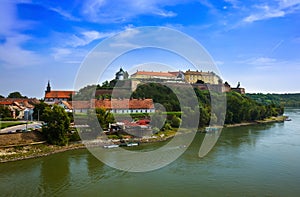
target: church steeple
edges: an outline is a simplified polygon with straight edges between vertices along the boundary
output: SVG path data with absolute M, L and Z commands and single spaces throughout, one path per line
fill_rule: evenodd
M 51 90 L 50 81 L 48 79 L 48 84 L 45 92 L 47 93 L 52 91 Z

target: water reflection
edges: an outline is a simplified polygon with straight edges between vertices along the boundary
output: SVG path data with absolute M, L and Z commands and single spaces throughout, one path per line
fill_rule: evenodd
M 200 196 L 242 196 L 297 196 L 300 192 L 299 184 L 300 180 L 299 166 L 300 162 L 298 155 L 300 151 L 300 136 L 299 132 L 300 116 L 293 112 L 289 112 L 292 121 L 280 123 L 231 128 L 224 129 L 217 143 L 209 154 L 203 158 L 198 158 L 198 151 L 205 135 L 198 133 L 192 144 L 180 158 L 164 168 L 149 173 L 130 173 L 116 170 L 105 165 L 99 161 L 86 150 L 70 151 L 36 159 L 0 164 L 0 188 L 2 196 L 38 196 L 42 195 L 51 196 L 125 196 Z M 129 150 L 135 151 L 153 150 L 159 147 L 161 143 L 145 144 Z
M 60 153 L 62 154 L 52 155 L 44 158 L 41 165 L 41 183 L 39 187 L 42 194 L 48 194 L 58 195 L 62 193 L 63 191 L 67 190 L 70 179 L 69 178 L 70 171 L 69 170 L 69 158 L 67 154 L 68 153 Z

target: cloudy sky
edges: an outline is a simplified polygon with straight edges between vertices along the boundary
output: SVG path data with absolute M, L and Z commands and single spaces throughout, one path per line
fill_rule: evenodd
M 235 86 L 239 80 L 247 92 L 280 92 L 300 92 L 300 0 L 251 0 L 247 1 L 237 0 L 212 1 L 208 0 L 68 0 L 62 1 L 44 0 L 0 0 L 0 95 L 6 96 L 13 91 L 19 91 L 25 96 L 42 98 L 48 80 L 51 80 L 52 89 L 72 89 L 76 75 L 82 62 L 88 53 L 101 41 L 121 31 L 144 26 L 162 26 L 172 28 L 183 32 L 198 41 L 210 54 L 216 63 L 221 73 L 222 78 Z M 126 67 L 126 60 L 121 66 Z

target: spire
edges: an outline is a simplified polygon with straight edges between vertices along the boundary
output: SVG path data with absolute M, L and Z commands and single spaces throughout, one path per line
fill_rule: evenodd
M 48 84 L 45 92 L 47 92 L 45 93 L 51 92 L 50 80 L 48 80 Z

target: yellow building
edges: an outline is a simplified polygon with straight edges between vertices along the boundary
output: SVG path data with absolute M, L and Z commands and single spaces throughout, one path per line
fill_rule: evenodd
M 214 84 L 218 84 L 222 83 L 222 81 L 220 77 L 213 72 L 205 72 L 193 71 L 189 70 L 184 73 L 184 74 L 186 82 L 191 83 L 191 84 L 196 83 L 196 82 L 201 80 L 202 81 L 205 83 Z

